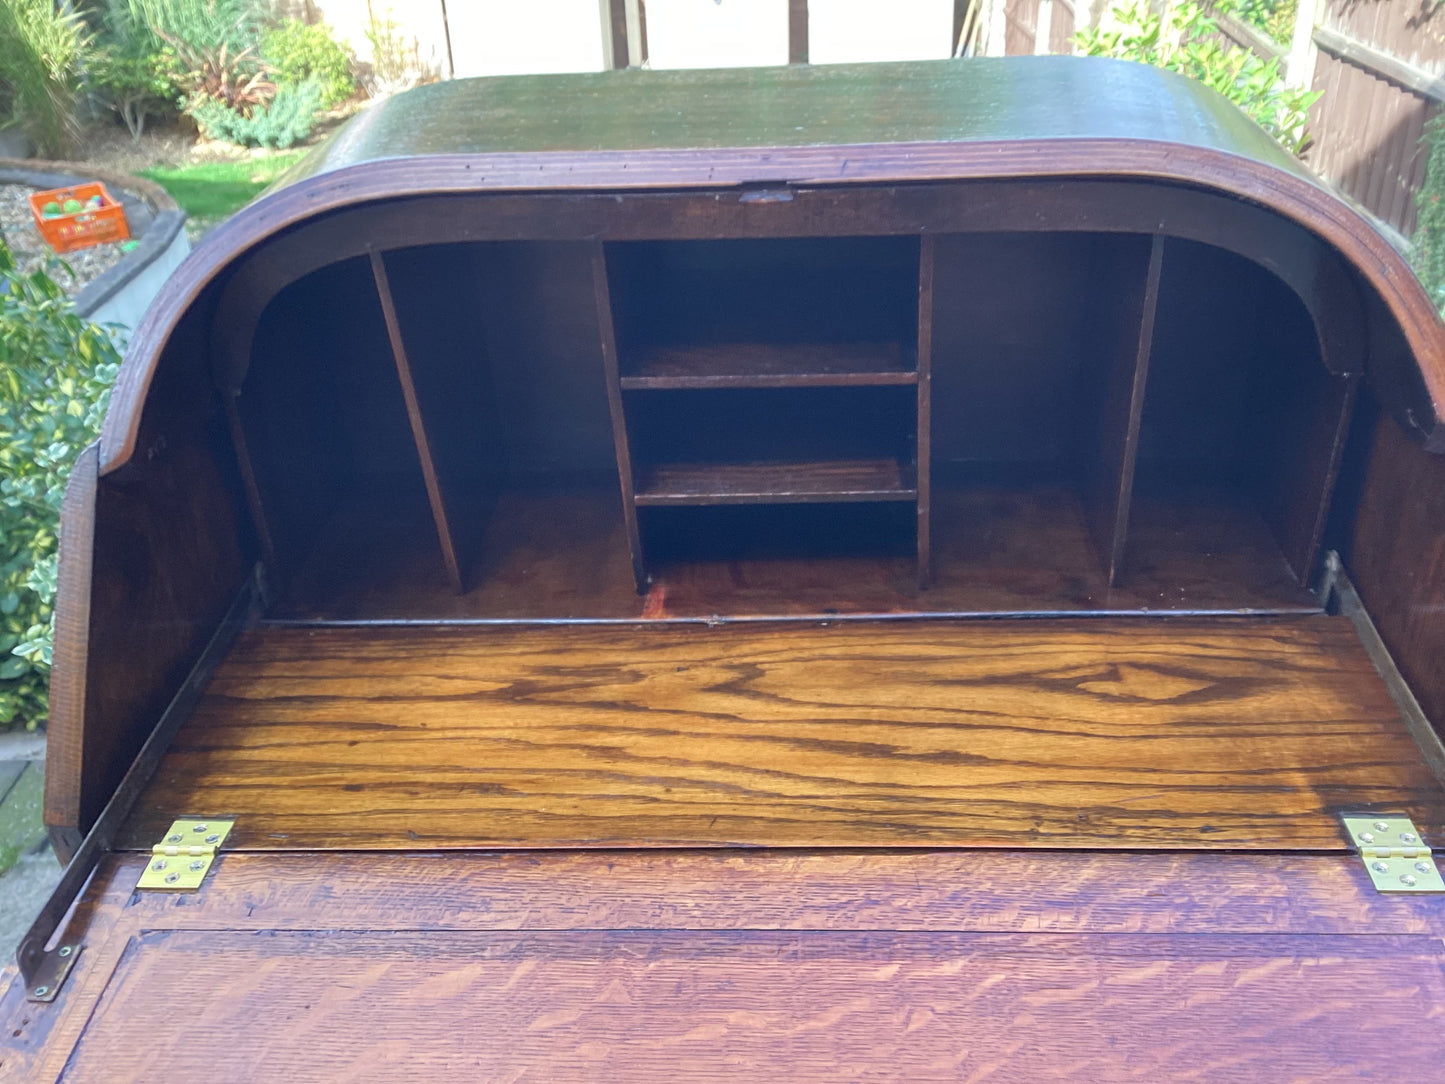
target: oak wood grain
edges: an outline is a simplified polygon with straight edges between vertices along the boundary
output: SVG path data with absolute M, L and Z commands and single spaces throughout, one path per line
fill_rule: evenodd
M 236 813 L 237 848 L 399 848 L 726 845 L 1341 849 L 1336 812 L 1351 808 L 1407 811 L 1428 835 L 1445 823 L 1445 800 L 1345 619 L 1313 618 L 1139 621 L 913 622 L 510 628 L 265 628 L 244 635 L 166 757 L 122 838 L 146 848 L 174 816 L 190 812 Z
M 1445 1053 L 1436 1007 L 1445 995 L 1438 938 L 1102 936 L 752 932 L 740 934 L 613 931 L 452 934 L 298 932 L 268 935 L 175 932 L 145 934 L 125 958 L 65 1069 L 66 1081 L 360 1080 L 393 1081 L 399 1075 L 482 1079 L 731 1080 L 777 1074 L 791 1080 L 970 1078 L 1010 1081 L 1234 1080 L 1287 1075 L 1291 1081 L 1350 1081 L 1384 1073 L 1397 1080 L 1431 1072 Z M 201 1027 L 166 1028 L 180 1003 Z
M 1381 895 L 1354 856 L 1171 851 L 1142 852 L 965 850 L 675 850 L 395 852 L 270 853 L 224 852 L 201 897 L 158 893 L 129 894 L 147 859 L 135 853 L 109 857 L 96 885 L 88 898 L 118 900 L 137 929 L 358 930 L 666 929 L 671 930 L 869 930 L 1089 934 L 1274 934 L 1445 935 L 1445 897 Z
M 200 894 L 131 893 L 144 856 L 107 858 L 82 901 L 72 935 L 86 945 L 62 999 L 28 1006 L 15 986 L 0 995 L 0 1080 L 142 1079 L 148 1074 L 226 1080 L 305 1078 L 318 1041 L 342 1059 L 367 1044 L 393 1078 L 425 1065 L 443 1076 L 478 1076 L 475 1059 L 515 1058 L 519 1075 L 644 1077 L 666 1028 L 704 1078 L 718 1059 L 760 1058 L 787 1080 L 833 1067 L 826 1056 L 853 1057 L 863 1078 L 930 1077 L 910 1059 L 951 1037 L 982 1032 L 985 1053 L 1028 1040 L 990 1079 L 1136 1079 L 1143 1066 L 1149 1079 L 1368 1079 L 1373 1070 L 1430 1080 L 1431 1042 L 1386 1042 L 1408 1023 L 1428 1023 L 1439 1000 L 1437 951 L 1445 923 L 1445 898 L 1381 898 L 1354 859 L 1345 856 L 1019 852 L 678 852 L 223 855 Z M 152 1045 L 132 1041 L 159 1014 L 164 990 L 183 991 L 191 1018 L 217 1026 L 148 1030 Z M 580 1031 L 607 1027 L 602 1069 L 572 1072 Z M 863 1021 L 889 1058 L 877 1061 L 855 1041 Z M 688 1024 L 718 1028 L 705 1043 L 685 1038 Z M 494 1037 L 505 1029 L 524 1035 L 514 1053 Z M 676 1079 L 677 1057 L 656 1074 Z M 801 1016 L 816 1026 L 788 1032 Z M 406 1062 L 387 1060 L 405 1044 Z

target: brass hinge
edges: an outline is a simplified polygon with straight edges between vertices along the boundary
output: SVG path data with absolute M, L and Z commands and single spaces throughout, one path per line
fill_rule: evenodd
M 137 884 L 137 888 L 182 891 L 198 889 L 214 861 L 218 850 L 234 826 L 235 818 L 187 818 L 175 821 L 161 841 L 154 845 L 151 859 Z
M 1408 817 L 1372 815 L 1345 815 L 1341 818 L 1377 890 L 1386 893 L 1416 893 L 1445 892 L 1445 884 L 1430 848 L 1424 842 Z

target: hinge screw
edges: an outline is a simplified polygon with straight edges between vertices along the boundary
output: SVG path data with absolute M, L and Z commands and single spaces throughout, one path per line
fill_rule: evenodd
M 182 841 L 183 837 L 181 834 L 173 834 L 168 837 L 167 842 L 174 843 L 178 843 Z
M 1375 871 L 1381 873 L 1389 873 L 1389 867 L 1388 862 L 1378 861 L 1371 864 L 1371 868 Z
M 1420 861 L 1416 863 L 1414 868 L 1419 872 L 1428 874 L 1433 871 L 1430 863 L 1426 861 Z
M 180 878 L 179 873 L 172 872 L 166 875 L 164 879 L 167 883 L 176 883 Z
M 1407 886 L 1414 886 L 1418 883 L 1416 877 L 1412 874 L 1407 873 L 1400 876 L 1400 881 Z
M 205 824 L 198 824 L 192 827 L 193 832 L 198 833 L 203 833 L 208 830 L 208 826 Z
M 201 860 L 194 860 L 189 865 L 189 869 L 193 871 L 201 871 L 205 866 L 205 862 Z
M 205 837 L 205 842 L 213 845 L 219 842 L 220 836 L 217 834 L 212 834 Z
M 68 957 L 73 953 L 73 946 L 61 946 L 58 950 L 58 955 L 62 958 Z
M 40 997 L 46 996 L 49 992 L 49 987 L 45 985 L 34 987 L 33 996 Z
M 163 871 L 167 866 L 167 862 L 164 860 L 158 860 L 152 864 L 151 869 L 155 871 Z
M 1359 833 L 1358 837 L 1361 842 L 1366 843 L 1374 843 L 1376 836 L 1371 832 L 1366 831 Z
M 1376 821 L 1374 824 L 1374 828 L 1379 831 L 1386 831 L 1390 827 L 1388 822 L 1384 821 Z
M 1408 832 L 1402 832 L 1399 837 L 1401 841 L 1407 844 L 1412 844 L 1418 841 L 1418 837 L 1414 833 L 1406 831 Z

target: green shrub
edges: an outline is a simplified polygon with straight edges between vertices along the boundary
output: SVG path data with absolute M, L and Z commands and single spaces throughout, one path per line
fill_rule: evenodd
M 1105 56 L 1138 61 L 1180 73 L 1208 85 L 1230 99 L 1292 153 L 1300 153 L 1308 143 L 1305 127 L 1309 109 L 1319 94 L 1289 86 L 1283 78 L 1279 60 L 1264 61 L 1245 48 L 1220 43 L 1216 24 L 1193 0 L 1183 0 L 1169 9 L 1168 22 L 1141 3 L 1130 3 L 1110 8 L 1106 22 L 1110 28 L 1087 28 L 1074 36 L 1081 55 Z
M 206 132 L 208 137 L 246 146 L 286 148 L 305 138 L 310 134 L 321 100 L 321 87 L 314 79 L 301 84 L 281 87 L 268 104 L 254 107 L 249 113 L 229 108 L 214 99 L 200 99 L 186 110 Z
M 69 150 L 76 133 L 74 110 L 79 85 L 77 65 L 90 37 L 81 15 L 60 9 L 52 0 L 0 0 L 0 128 L 16 122 L 30 136 L 43 156 L 61 157 Z
M 1297 11 L 1297 0 L 1239 0 L 1233 12 L 1243 21 L 1254 26 L 1277 43 L 1288 45 L 1292 40 Z
M 139 139 L 149 117 L 174 111 L 181 93 L 180 82 L 184 74 L 173 51 L 142 22 L 130 0 L 107 0 L 91 13 L 90 20 L 96 31 L 95 45 L 85 61 L 86 88 L 96 100 L 119 114 L 134 138 Z
M 65 483 L 76 456 L 97 437 L 120 358 L 109 332 L 76 316 L 64 290 L 44 270 L 22 275 L 16 272 L 8 250 L 0 244 L 0 725 L 21 721 L 32 730 L 44 720 L 51 657 L 60 506 Z
M 297 85 L 313 79 L 320 85 L 322 106 L 331 107 L 351 97 L 356 91 L 349 54 L 343 45 L 334 38 L 329 28 L 323 24 L 310 25 L 298 19 L 287 19 L 280 26 L 266 32 L 262 38 L 261 54 L 278 85 Z
M 269 11 L 262 0 L 116 0 L 126 5 L 129 20 L 152 36 L 155 51 L 163 49 L 172 55 L 178 73 L 177 84 L 187 104 L 202 99 L 215 99 L 234 109 L 246 109 L 267 100 L 275 89 L 266 78 L 259 52 L 260 38 Z
M 93 51 L 87 64 L 87 85 L 98 101 L 118 114 L 134 139 L 140 139 L 149 117 L 173 112 L 178 93 L 177 82 L 180 75 L 172 55 L 167 52 L 145 54 L 128 52 L 119 45 L 103 45 Z
M 1416 198 L 1417 222 L 1413 237 L 1415 270 L 1435 303 L 1445 316 L 1445 114 L 1439 114 L 1427 127 L 1423 139 L 1428 149 L 1428 155 L 1425 180 Z

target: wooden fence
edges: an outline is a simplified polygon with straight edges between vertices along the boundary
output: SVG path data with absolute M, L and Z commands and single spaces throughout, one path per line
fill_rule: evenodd
M 1306 158 L 1317 171 L 1408 237 L 1415 227 L 1414 197 L 1423 182 L 1426 156 L 1421 140 L 1425 126 L 1445 101 L 1445 9 L 1427 0 L 1407 3 L 1402 0 L 1329 0 L 1312 35 L 1315 55 L 1311 86 L 1323 95 L 1312 111 L 1310 129 L 1315 143 Z

